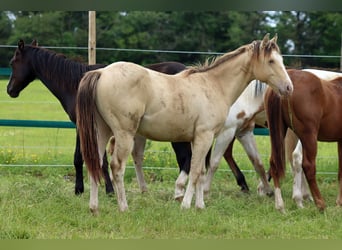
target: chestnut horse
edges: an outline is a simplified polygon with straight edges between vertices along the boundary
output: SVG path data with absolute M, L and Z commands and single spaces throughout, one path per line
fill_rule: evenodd
M 214 139 L 222 128 L 230 107 L 251 81 L 255 79 L 265 82 L 274 88 L 282 95 L 288 95 L 292 93 L 293 87 L 284 66 L 282 57 L 276 42 L 276 37 L 270 40 L 267 34 L 262 41 L 255 41 L 250 44 L 242 46 L 234 51 L 219 57 L 208 65 L 191 68 L 174 75 L 168 75 L 153 71 L 133 63 L 125 62 L 114 63 L 102 69 L 87 72 L 80 82 L 76 103 L 77 127 L 79 131 L 82 151 L 90 176 L 90 209 L 95 215 L 98 211 L 98 184 L 101 174 L 101 158 L 105 151 L 109 138 L 114 135 L 115 145 L 110 165 L 113 175 L 113 181 L 116 191 L 119 210 L 124 211 L 128 209 L 123 180 L 127 159 L 134 145 L 134 138 L 136 134 L 153 140 L 164 141 L 190 141 L 192 145 L 192 154 L 189 180 L 181 208 L 190 208 L 193 195 L 196 191 L 195 207 L 204 209 L 203 186 L 205 167 L 205 159 Z
M 265 107 L 267 115 L 271 141 L 270 173 L 274 181 L 275 203 L 275 207 L 282 212 L 285 212 L 284 202 L 281 195 L 280 184 L 280 180 L 285 174 L 284 139 L 287 129 L 290 128 L 296 135 L 302 143 L 302 150 L 303 156 L 302 163 L 302 167 L 314 201 L 317 207 L 320 211 L 324 211 L 326 204 L 319 190 L 316 179 L 316 165 L 315 161 L 317 153 L 317 141 L 337 142 L 338 146 L 339 164 L 338 176 L 339 190 L 336 203 L 341 206 L 342 202 L 342 128 L 336 125 L 341 124 L 342 120 L 342 115 L 338 109 L 342 104 L 342 77 L 338 77 L 330 81 L 324 80 L 309 72 L 298 70 L 288 70 L 288 73 L 293 83 L 294 90 L 292 95 L 282 99 L 277 93 L 270 89 L 266 92 L 265 99 Z

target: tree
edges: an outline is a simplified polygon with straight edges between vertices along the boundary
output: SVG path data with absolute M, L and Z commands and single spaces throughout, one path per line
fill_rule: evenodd
M 282 48 L 283 53 L 297 55 L 340 55 L 341 39 L 342 15 L 338 12 L 312 12 L 290 11 L 288 12 L 277 12 L 272 16 L 277 24 L 275 30 L 283 36 L 287 37 L 287 40 Z M 308 67 L 312 66 L 328 68 L 338 68 L 339 63 L 339 59 L 322 59 L 309 57 L 307 58 L 289 58 L 286 60 L 289 65 L 296 67 Z
M 0 12 L 0 44 L 6 44 L 7 42 L 8 37 L 11 35 L 12 30 L 10 18 L 8 15 L 10 13 L 6 12 Z M 7 50 L 3 48 L 0 48 L 0 67 L 8 67 L 9 65 L 9 60 L 11 57 L 11 53 Z
M 194 12 L 186 11 L 129 11 L 125 12 L 113 11 L 98 11 L 96 23 L 97 27 L 97 62 L 108 64 L 120 60 L 131 61 L 143 65 L 157 62 L 174 60 L 187 64 L 195 64 L 203 61 L 213 52 L 224 53 L 235 49 L 256 39 L 262 39 L 266 33 L 279 34 L 278 44 L 283 54 L 330 55 L 339 55 L 341 47 L 341 38 L 342 16 L 340 12 L 313 12 L 291 11 L 279 12 L 239 11 L 198 11 Z M 23 39 L 28 43 L 36 38 L 41 46 L 88 47 L 88 11 L 75 12 L 57 11 L 17 11 L 15 12 L 1 12 L 0 21 L 0 32 L 4 32 L 0 39 L 2 44 L 16 45 L 19 39 Z M 323 58 L 313 58 L 285 57 L 285 65 L 301 67 L 307 66 L 339 67 L 339 59 Z M 55 49 L 57 52 L 63 53 L 68 57 L 87 62 L 87 49 Z M 126 49 L 155 50 L 190 51 L 189 53 L 159 53 L 130 51 Z M 8 65 L 8 56 L 2 56 L 0 60 L 0 65 Z M 114 50 L 104 50 L 99 48 L 106 48 L 125 49 L 124 51 Z M 208 53 L 207 54 L 191 53 L 191 51 Z M 11 55 L 14 50 L 10 50 Z

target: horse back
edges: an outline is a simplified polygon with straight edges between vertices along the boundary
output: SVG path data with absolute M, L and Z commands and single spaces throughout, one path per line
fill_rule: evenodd
M 195 128 L 200 122 L 202 130 L 214 130 L 217 134 L 223 125 L 228 109 L 223 98 L 218 106 L 225 108 L 221 109 L 216 107 L 220 100 L 218 96 L 222 94 L 211 90 L 209 85 L 202 84 L 200 79 L 180 73 L 176 75 L 169 75 L 148 69 L 136 64 L 123 62 L 117 62 L 99 70 L 102 73 L 98 83 L 97 92 L 97 105 L 101 114 L 108 114 L 108 117 L 117 117 L 114 119 L 108 119 L 107 122 L 113 122 L 111 128 L 125 127 L 146 137 L 154 140 L 167 141 L 192 141 Z M 166 131 L 175 131 L 174 135 Z M 100 101 L 106 99 L 106 103 Z
M 341 78 L 330 81 L 324 80 L 311 73 L 298 70 L 288 71 L 288 72 L 294 86 L 294 92 L 290 99 L 290 107 L 287 101 L 283 100 L 284 119 L 290 127 L 294 127 L 294 130 L 298 133 L 304 133 L 308 131 L 312 131 L 312 133 L 317 133 L 317 139 L 321 141 L 334 141 L 338 138 L 342 139 L 342 133 L 340 128 L 336 124 L 342 124 L 342 114 L 338 111 L 342 104 L 342 93 Z

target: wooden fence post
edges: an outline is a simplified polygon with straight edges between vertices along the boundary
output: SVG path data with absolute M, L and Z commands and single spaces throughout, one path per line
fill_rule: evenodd
M 89 11 L 89 22 L 88 39 L 89 37 L 88 46 L 88 64 L 96 64 L 96 12 L 94 11 Z

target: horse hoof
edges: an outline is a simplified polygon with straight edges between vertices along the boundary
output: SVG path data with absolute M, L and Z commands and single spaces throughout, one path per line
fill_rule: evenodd
M 274 196 L 274 192 L 272 190 L 268 192 L 265 194 L 269 197 L 273 197 Z
M 177 196 L 179 197 L 175 197 L 174 199 L 179 202 L 182 202 L 183 201 L 183 197 L 185 196 Z
M 99 210 L 96 208 L 90 208 L 90 211 L 93 216 L 98 216 L 99 214 Z
M 75 188 L 75 195 L 80 195 L 84 193 L 84 188 Z
M 204 202 L 200 202 L 200 203 L 195 205 L 196 209 L 200 210 L 204 210 L 205 209 L 205 205 Z

